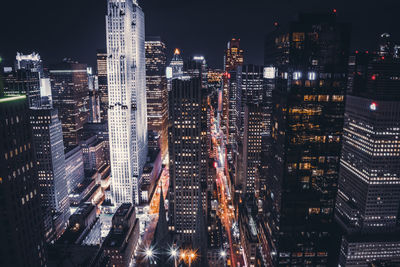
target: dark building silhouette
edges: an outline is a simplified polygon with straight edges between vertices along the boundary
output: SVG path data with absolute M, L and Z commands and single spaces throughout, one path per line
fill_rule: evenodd
M 31 127 L 29 121 L 29 116 L 28 101 L 26 96 L 13 96 L 11 95 L 5 96 L 1 94 L 3 90 L 0 87 L 0 135 L 1 139 L 0 150 L 1 151 L 0 162 L 0 266 L 45 266 L 46 262 L 46 256 L 44 248 L 44 240 L 42 215 L 40 203 L 40 192 L 36 166 L 35 154 L 33 149 Z
M 270 253 L 266 256 L 272 258 L 272 262 L 277 266 L 300 265 L 326 265 L 329 257 L 333 227 L 333 213 L 338 177 L 344 110 L 344 98 L 346 90 L 349 39 L 349 25 L 337 22 L 335 14 L 301 14 L 297 20 L 284 27 L 278 26 L 267 38 L 265 46 L 265 66 L 276 66 L 275 87 L 273 91 L 273 106 L 271 122 L 271 150 L 269 154 L 270 167 L 266 181 L 268 190 L 265 211 L 265 222 L 272 231 L 268 236 Z
M 187 79 L 176 79 L 172 80 L 172 89 L 169 93 L 169 161 L 170 178 L 169 191 L 169 229 L 178 236 L 183 243 L 188 242 L 192 242 L 192 238 L 195 232 L 196 224 L 197 204 L 201 195 L 200 189 L 201 175 L 201 131 L 202 98 L 201 81 L 199 78 L 191 78 Z

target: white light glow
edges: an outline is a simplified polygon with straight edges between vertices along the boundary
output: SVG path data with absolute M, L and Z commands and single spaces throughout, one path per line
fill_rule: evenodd
M 265 67 L 263 71 L 263 77 L 266 79 L 274 79 L 275 77 L 275 67 Z

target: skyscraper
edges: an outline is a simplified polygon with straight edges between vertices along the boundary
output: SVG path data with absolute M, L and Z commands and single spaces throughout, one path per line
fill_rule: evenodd
M 170 62 L 169 67 L 169 71 L 172 73 L 168 73 L 168 69 L 167 72 L 167 76 L 172 76 L 166 78 L 182 78 L 183 74 L 183 69 L 184 63 L 181 54 L 180 50 L 177 47 L 174 51 L 174 53 L 173 57 Z
M 231 100 L 232 96 L 236 95 L 235 92 L 230 92 L 231 90 L 229 80 L 231 75 L 228 73 L 231 71 L 236 71 L 236 67 L 243 65 L 243 51 L 240 47 L 240 39 L 234 38 L 227 43 L 227 49 L 225 50 L 224 61 L 224 68 L 225 74 L 223 77 L 223 89 L 222 96 L 223 94 L 222 113 L 222 125 L 226 128 L 225 130 L 228 137 L 229 133 L 229 128 L 232 128 L 231 123 L 229 120 L 229 112 L 230 104 L 232 104 Z M 236 87 L 233 87 L 232 90 L 236 90 Z
M 41 97 L 40 92 L 40 80 L 43 75 L 43 71 L 42 62 L 39 54 L 34 52 L 31 54 L 25 55 L 17 52 L 14 68 L 5 68 L 4 79 L 4 87 L 6 94 L 24 94 L 28 96 L 29 104 L 32 107 L 41 105 L 40 104 Z
M 147 108 L 148 130 L 156 131 L 159 135 L 161 140 L 160 142 L 163 155 L 166 151 L 168 141 L 167 138 L 168 102 L 167 82 L 165 73 L 166 65 L 166 45 L 162 42 L 160 37 L 146 37 L 145 47 L 146 49 L 146 74 Z
M 79 144 L 78 131 L 83 128 L 83 124 L 87 122 L 89 117 L 89 97 L 87 65 L 74 62 L 70 60 L 65 60 L 65 61 L 50 68 L 50 76 L 53 104 L 54 108 L 58 109 L 58 115 L 62 125 L 64 145 L 67 149 Z
M 370 263 L 377 260 L 400 260 L 400 221 L 399 217 L 400 197 L 400 94 L 399 90 L 400 84 L 400 61 L 395 55 L 387 34 L 382 34 L 380 49 L 375 53 L 358 53 L 350 57 L 349 64 L 349 94 L 346 101 L 346 109 L 344 122 L 343 143 L 340 165 L 339 180 L 335 217 L 344 231 L 340 252 L 339 262 L 340 266 L 366 266 Z
M 44 241 L 42 227 L 43 223 L 41 214 L 40 199 L 40 192 L 32 141 L 31 128 L 29 122 L 29 110 L 26 96 L 2 96 L 2 88 L 0 83 L 0 130 L 1 142 L 0 149 L 1 153 L 0 162 L 0 212 L 1 216 L 0 225 L 0 266 L 46 266 L 46 257 L 44 249 Z
M 107 121 L 108 101 L 108 92 L 107 71 L 107 51 L 103 50 L 98 50 L 97 53 L 97 70 L 98 82 L 100 97 L 100 113 L 101 121 L 103 122 Z
M 176 79 L 172 80 L 172 89 L 169 93 L 169 166 L 170 174 L 169 197 L 169 222 L 170 230 L 174 232 L 183 242 L 191 242 L 196 229 L 196 215 L 200 195 L 201 155 L 201 115 L 202 97 L 201 82 L 200 78 L 191 78 L 189 79 Z
M 52 220 L 52 231 L 57 239 L 62 233 L 66 227 L 70 213 L 69 206 L 68 190 L 65 172 L 65 161 L 61 122 L 59 121 L 57 110 L 49 108 L 32 108 L 30 112 L 30 121 L 32 126 L 33 142 L 34 149 L 36 156 L 37 166 L 42 208 L 44 213 L 49 213 Z
M 116 204 L 126 203 L 139 204 L 138 183 L 146 161 L 147 151 L 147 112 L 146 95 L 145 58 L 144 13 L 135 0 L 107 0 L 108 12 L 106 17 L 107 37 L 107 63 L 109 108 L 108 114 L 109 137 L 112 183 L 112 189 L 113 199 Z
M 334 204 L 337 188 L 344 110 L 344 97 L 346 90 L 348 49 L 349 45 L 349 28 L 347 24 L 338 23 L 334 14 L 301 14 L 297 21 L 291 22 L 288 27 L 278 27 L 267 39 L 265 49 L 265 66 L 276 66 L 277 72 L 273 94 L 273 106 L 271 122 L 272 127 L 271 150 L 269 159 L 270 165 L 267 180 L 267 199 L 264 216 L 271 233 L 267 236 L 270 246 L 268 255 L 276 265 L 290 265 L 319 264 L 326 265 L 330 251 Z

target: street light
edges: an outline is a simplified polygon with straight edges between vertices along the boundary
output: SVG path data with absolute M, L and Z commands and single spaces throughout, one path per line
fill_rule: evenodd
M 191 267 L 191 263 L 193 259 L 194 261 L 195 256 L 196 256 L 194 252 L 191 252 L 190 256 L 189 254 L 189 267 Z
M 177 262 L 178 250 L 176 248 L 172 247 L 170 250 L 170 254 L 172 258 L 173 256 L 174 260 L 174 266 L 177 267 Z
M 220 255 L 220 257 L 223 261 L 223 266 L 225 266 L 226 262 L 226 258 L 227 254 L 225 250 L 221 250 Z

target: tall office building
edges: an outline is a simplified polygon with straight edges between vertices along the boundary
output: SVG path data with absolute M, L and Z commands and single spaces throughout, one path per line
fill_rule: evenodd
M 89 116 L 89 101 L 88 76 L 87 65 L 74 62 L 66 59 L 65 61 L 50 68 L 50 76 L 53 104 L 54 108 L 58 109 L 58 115 L 62 125 L 64 145 L 67 149 L 71 148 L 79 143 L 78 132 L 88 120 Z
M 196 218 L 198 203 L 200 195 L 201 155 L 202 144 L 201 143 L 201 133 L 202 97 L 201 82 L 200 78 L 190 78 L 188 79 L 176 79 L 172 80 L 172 89 L 169 93 L 169 166 L 170 173 L 169 196 L 169 229 L 175 233 L 183 242 L 191 242 L 196 229 Z
M 183 74 L 183 70 L 184 64 L 181 54 L 181 52 L 177 47 L 174 51 L 174 53 L 173 57 L 170 62 L 169 66 L 167 70 L 167 78 L 182 78 Z
M 98 83 L 100 98 L 100 113 L 101 121 L 103 122 L 108 121 L 107 119 L 108 103 L 108 92 L 107 71 L 107 51 L 103 50 L 98 50 L 97 53 L 97 69 Z
M 240 39 L 238 39 L 232 38 L 227 44 L 227 49 L 225 50 L 224 61 L 224 70 L 228 72 L 229 71 L 236 69 L 237 66 L 239 66 L 243 65 L 243 49 L 240 48 Z
M 379 50 L 373 54 L 357 53 L 349 59 L 349 94 L 346 101 L 342 151 L 339 176 L 339 185 L 337 197 L 335 217 L 344 231 L 340 252 L 339 262 L 340 266 L 366 266 L 374 261 L 383 260 L 387 261 L 400 260 L 400 221 L 399 217 L 400 197 L 400 91 L 400 61 L 396 56 L 386 33 L 380 37 L 382 41 Z
M 277 28 L 272 34 L 267 37 L 265 49 L 265 66 L 274 65 L 277 69 L 276 86 L 273 91 L 272 131 L 270 161 L 267 180 L 269 190 L 264 215 L 271 232 L 267 236 L 270 245 L 267 257 L 271 257 L 275 265 L 327 265 L 330 250 L 334 204 L 337 186 L 344 112 L 344 97 L 346 90 L 349 37 L 349 28 L 347 24 L 338 23 L 334 14 L 301 14 L 297 21 L 291 22 L 288 27 Z
M 256 186 L 256 177 L 258 173 L 258 169 L 260 164 L 261 151 L 262 131 L 262 120 L 263 116 L 261 106 L 253 103 L 247 103 L 244 108 L 244 121 L 243 148 L 242 153 L 243 157 L 243 161 L 244 175 L 243 187 L 246 194 L 254 194 Z
M 30 120 L 32 127 L 33 141 L 33 145 L 36 156 L 37 166 L 42 208 L 44 213 L 49 213 L 52 221 L 52 226 L 50 231 L 54 233 L 56 239 L 62 234 L 66 227 L 70 213 L 69 208 L 69 202 L 66 177 L 65 172 L 65 161 L 63 140 L 61 123 L 59 119 L 57 110 L 49 108 L 32 108 L 30 111 Z M 47 233 L 49 229 L 46 229 L 46 235 Z
M 43 70 L 42 61 L 39 54 L 34 52 L 31 54 L 27 54 L 17 53 L 14 68 L 10 67 L 4 68 L 4 89 L 7 94 L 24 94 L 28 96 L 29 104 L 30 107 L 35 107 L 40 106 L 41 97 L 41 93 L 40 86 L 41 88 L 40 80 L 43 76 Z
M 138 184 L 146 161 L 147 153 L 147 114 L 145 68 L 145 54 L 144 13 L 138 5 L 136 0 L 132 1 L 118 0 L 107 0 L 108 12 L 106 17 L 107 37 L 107 63 L 109 107 L 108 114 L 109 138 L 111 165 L 113 201 L 117 204 L 126 203 L 139 204 Z
M 162 154 L 166 153 L 168 141 L 167 138 L 168 103 L 168 96 L 166 74 L 166 45 L 162 42 L 160 37 L 146 37 L 145 47 L 146 49 L 146 78 L 147 108 L 148 130 L 156 131 L 160 137 L 160 143 L 162 151 Z
M 231 91 L 229 79 L 231 78 L 231 74 L 228 73 L 231 71 L 236 71 L 236 68 L 243 65 L 243 51 L 240 47 L 240 39 L 234 38 L 227 43 L 227 49 L 225 50 L 224 61 L 224 68 L 225 74 L 223 77 L 222 105 L 222 123 L 221 125 L 225 126 L 225 130 L 228 137 L 230 135 L 229 130 L 232 124 L 229 120 L 229 111 L 231 102 L 231 98 L 233 99 L 237 92 L 230 92 Z M 232 90 L 235 91 L 236 88 L 234 84 Z
M 29 122 L 29 110 L 26 96 L 6 96 L 2 95 L 2 88 L 0 83 L 0 131 L 1 141 L 0 150 L 1 154 L 0 159 L 0 218 L 0 266 L 46 266 L 46 257 L 44 249 L 44 241 L 42 227 L 43 223 L 41 214 L 40 199 L 40 191 L 36 168 L 36 164 L 32 141 L 31 128 Z

